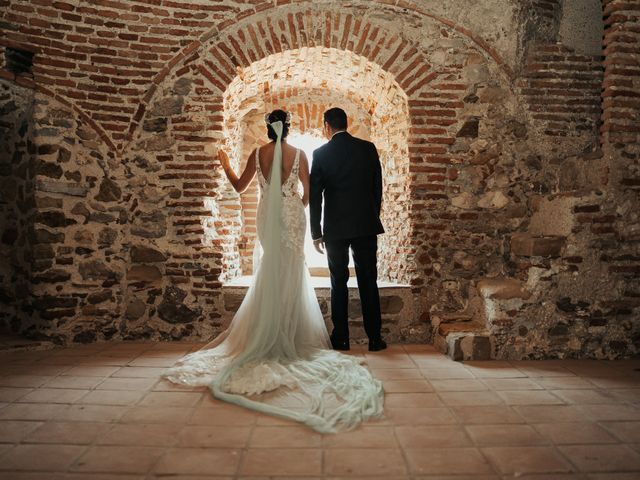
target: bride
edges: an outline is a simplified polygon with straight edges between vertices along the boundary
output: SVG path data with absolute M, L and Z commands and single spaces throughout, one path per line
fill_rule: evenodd
M 330 349 L 329 336 L 309 276 L 304 256 L 304 238 L 306 230 L 305 208 L 309 197 L 309 168 L 305 154 L 286 142 L 290 121 L 290 115 L 282 110 L 275 110 L 265 117 L 268 137 L 272 141 L 252 151 L 242 176 L 237 177 L 231 168 L 226 154 L 219 149 L 218 157 L 227 176 L 236 191 L 243 192 L 257 173 L 260 190 L 260 197 L 257 215 L 258 251 L 254 258 L 254 277 L 244 299 L 228 328 L 203 348 L 180 359 L 176 365 L 163 372 L 163 376 L 173 382 L 193 386 L 208 386 L 216 398 L 261 412 L 301 422 L 320 432 L 326 433 L 352 429 L 365 419 L 381 416 L 383 407 L 383 390 L 381 382 L 373 377 L 357 358 Z M 303 196 L 299 192 L 299 183 L 303 185 Z

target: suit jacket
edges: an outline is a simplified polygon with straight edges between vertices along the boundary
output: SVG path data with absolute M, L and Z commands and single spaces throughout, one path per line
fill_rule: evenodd
M 380 213 L 382 198 L 382 178 L 380 161 L 375 145 L 370 142 L 354 137 L 345 131 L 334 135 L 330 141 L 313 152 L 313 159 L 310 177 L 310 213 L 311 235 L 314 240 L 321 237 L 326 241 L 359 237 L 384 233 L 384 229 L 380 220 Z

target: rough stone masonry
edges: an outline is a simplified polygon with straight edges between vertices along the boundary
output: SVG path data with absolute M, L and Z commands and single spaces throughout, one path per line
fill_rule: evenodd
M 397 342 L 433 342 L 455 358 L 618 358 L 637 354 L 640 347 L 640 141 L 640 0 L 504 0 L 431 2 L 400 0 L 185 0 L 97 0 L 90 2 L 43 0 L 0 0 L 0 296 L 2 329 L 59 344 L 124 339 L 206 339 L 224 329 L 234 309 L 234 291 L 225 284 L 248 270 L 255 233 L 255 188 L 240 198 L 229 188 L 214 157 L 222 144 L 239 165 L 261 138 L 260 115 L 276 106 L 292 109 L 297 133 L 318 132 L 324 107 L 339 104 L 349 111 L 355 132 L 377 144 L 385 173 L 383 221 L 387 230 L 380 243 L 380 276 L 400 288 L 385 297 L 384 337 Z

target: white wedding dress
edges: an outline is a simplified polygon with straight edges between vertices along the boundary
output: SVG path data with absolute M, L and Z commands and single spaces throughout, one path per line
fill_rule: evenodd
M 260 190 L 260 198 L 257 215 L 258 237 L 262 253 L 255 262 L 253 282 L 227 330 L 201 349 L 185 356 L 174 366 L 163 372 L 163 376 L 173 382 L 193 386 L 208 386 L 216 398 L 269 414 L 301 422 L 320 432 L 326 433 L 352 429 L 365 419 L 382 415 L 383 405 L 383 386 L 360 362 L 358 358 L 331 350 L 326 326 L 311 284 L 304 256 L 304 239 L 306 231 L 306 215 L 298 190 L 299 150 L 296 155 L 292 170 L 287 179 L 281 183 L 282 152 L 281 147 L 282 122 L 271 123 L 278 136 L 274 152 L 270 178 L 266 179 L 261 169 L 257 150 L 256 167 Z

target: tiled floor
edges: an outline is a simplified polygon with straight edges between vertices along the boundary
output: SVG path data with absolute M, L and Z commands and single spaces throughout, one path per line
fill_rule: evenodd
M 0 354 L 0 480 L 171 479 L 363 478 L 406 479 L 566 479 L 623 480 L 640 479 L 640 360 L 614 361 L 524 361 L 454 362 L 426 346 L 394 346 L 383 352 L 366 355 L 369 368 L 384 382 L 386 394 L 385 418 L 365 424 L 353 432 L 323 436 L 299 425 L 255 413 L 214 400 L 208 390 L 183 388 L 159 379 L 160 372 L 185 353 L 200 345 L 179 343 L 116 343 L 43 351 Z M 352 354 L 365 354 L 357 348 Z

